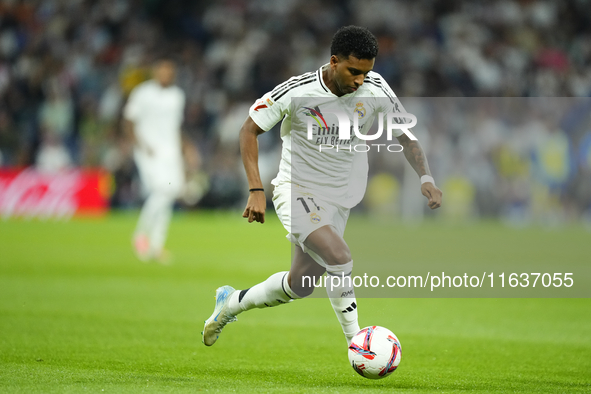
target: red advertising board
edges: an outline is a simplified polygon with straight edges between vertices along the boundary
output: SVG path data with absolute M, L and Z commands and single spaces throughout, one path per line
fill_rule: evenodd
M 55 218 L 68 218 L 74 215 L 100 215 L 106 213 L 108 209 L 108 200 L 111 178 L 106 171 L 98 169 L 73 169 L 61 171 L 57 173 L 48 173 L 40 172 L 32 168 L 18 169 L 0 169 L 0 215 L 4 218 L 15 216 L 24 217 Z

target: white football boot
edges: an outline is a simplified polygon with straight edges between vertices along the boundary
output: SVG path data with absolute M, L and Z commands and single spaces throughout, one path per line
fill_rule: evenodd
M 226 324 L 233 322 L 237 320 L 236 316 L 229 313 L 228 310 L 230 296 L 236 291 L 233 287 L 227 285 L 218 288 L 216 291 L 216 302 L 214 311 L 210 318 L 205 321 L 202 340 L 206 346 L 211 346 L 215 343 Z

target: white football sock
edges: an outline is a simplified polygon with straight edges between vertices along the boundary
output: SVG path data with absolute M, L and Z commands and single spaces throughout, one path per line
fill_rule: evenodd
M 287 281 L 288 271 L 274 273 L 266 280 L 250 288 L 233 293 L 229 301 L 229 312 L 235 315 L 254 308 L 262 308 L 271 307 L 291 302 L 292 300 L 301 298 L 292 291 Z
M 168 230 L 172 215 L 175 197 L 167 194 L 158 195 L 159 201 L 158 211 L 153 219 L 151 231 L 149 233 L 151 250 L 154 255 L 157 256 L 162 252 L 167 236 Z
M 352 338 L 359 330 L 357 305 L 351 276 L 353 265 L 353 260 L 348 263 L 340 265 L 327 265 L 327 275 L 326 288 L 330 301 L 340 323 L 348 343 L 350 343 Z
M 175 197 L 169 193 L 156 192 L 152 192 L 146 200 L 142 208 L 138 224 L 136 228 L 135 235 L 144 234 L 150 239 L 150 250 L 152 254 L 157 255 L 162 251 L 166 239 L 173 208 Z

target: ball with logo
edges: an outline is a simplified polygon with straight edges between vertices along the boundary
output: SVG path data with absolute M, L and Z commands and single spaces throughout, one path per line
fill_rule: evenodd
M 354 336 L 349 347 L 348 352 L 349 360 L 354 370 L 362 376 L 371 379 L 380 379 L 386 377 L 396 370 L 401 360 L 401 347 L 400 342 L 394 333 L 384 327 L 378 326 L 371 326 L 362 329 Z

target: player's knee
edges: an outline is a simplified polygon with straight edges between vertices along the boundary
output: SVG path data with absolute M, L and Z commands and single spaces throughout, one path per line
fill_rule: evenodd
M 296 294 L 298 298 L 304 298 L 310 296 L 314 291 L 315 287 L 313 281 L 314 278 L 310 278 L 313 280 L 311 280 L 312 284 L 307 284 L 305 283 L 308 278 L 304 277 L 302 277 L 302 283 L 297 284 L 291 288 L 292 292 Z
M 351 253 L 348 247 L 341 247 L 337 248 L 331 248 L 324 259 L 328 265 L 341 265 L 349 263 L 352 259 L 351 257 Z
M 292 289 L 292 290 L 297 296 L 301 298 L 305 298 L 311 295 L 314 291 L 314 287 L 298 287 L 300 288 Z
M 317 272 L 304 272 L 297 275 L 292 276 L 291 285 L 291 290 L 299 297 L 304 298 L 309 296 L 313 293 L 317 283 L 321 279 L 322 275 L 317 275 Z

